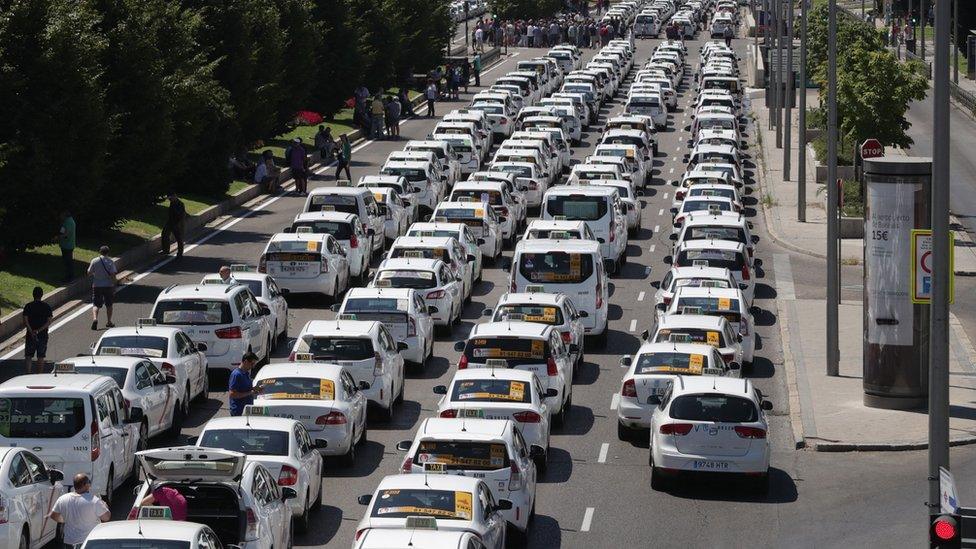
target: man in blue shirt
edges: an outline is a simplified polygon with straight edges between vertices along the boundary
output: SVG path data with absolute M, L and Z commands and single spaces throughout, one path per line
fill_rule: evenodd
M 229 380 L 229 406 L 231 416 L 241 416 L 245 406 L 253 404 L 255 395 L 261 392 L 260 388 L 253 388 L 252 381 L 249 373 L 258 361 L 258 357 L 252 352 L 246 352 L 242 358 L 242 361 L 238 368 L 232 371 Z

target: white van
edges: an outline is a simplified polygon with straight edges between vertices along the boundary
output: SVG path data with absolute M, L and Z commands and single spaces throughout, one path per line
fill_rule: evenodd
M 600 249 L 604 259 L 608 264 L 610 272 L 617 273 L 626 259 L 627 235 L 626 206 L 621 202 L 618 192 L 615 188 L 603 186 L 561 186 L 546 192 L 542 207 L 542 220 L 560 219 L 585 221 L 598 240 Z
M 604 268 L 599 244 L 595 241 L 571 239 L 562 240 L 546 239 L 522 240 L 516 247 L 510 269 L 510 292 L 525 292 L 529 290 L 551 293 L 562 293 L 568 296 L 581 313 L 585 334 L 596 337 L 598 346 L 603 347 L 606 343 L 608 323 L 609 283 Z
M 88 475 L 92 483 L 92 491 L 100 496 L 111 506 L 113 493 L 135 470 L 134 452 L 145 447 L 147 441 L 139 439 L 139 427 L 144 418 L 143 410 L 136 407 L 129 409 L 116 382 L 111 377 L 88 374 L 35 374 L 19 376 L 0 384 L 0 445 L 30 448 L 48 467 L 62 471 L 67 488 L 71 491 L 71 480 L 78 472 Z

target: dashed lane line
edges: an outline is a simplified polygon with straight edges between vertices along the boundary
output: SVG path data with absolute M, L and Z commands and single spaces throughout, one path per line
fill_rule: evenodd
M 609 449 L 609 443 L 602 443 L 601 446 L 598 458 L 598 463 L 606 463 L 607 456 Z
M 638 293 L 637 301 L 639 302 L 643 301 L 645 297 L 645 293 L 646 292 L 642 291 Z
M 630 332 L 634 332 L 636 329 L 637 324 L 637 320 L 635 319 L 630 320 L 629 329 Z
M 584 513 L 583 521 L 580 530 L 582 532 L 589 532 L 592 522 L 595 509 L 592 507 L 587 507 Z

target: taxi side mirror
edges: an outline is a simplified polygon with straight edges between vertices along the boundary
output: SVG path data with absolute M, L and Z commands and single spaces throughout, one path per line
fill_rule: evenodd
M 668 306 L 664 303 L 660 303 L 655 305 L 655 308 L 657 311 L 664 312 L 666 311 Z
M 191 446 L 196 446 L 199 439 L 197 436 L 191 436 L 187 438 L 186 445 Z
M 571 343 L 569 346 L 569 352 L 572 353 L 578 353 L 580 350 L 579 344 Z
M 505 499 L 499 499 L 495 505 L 494 510 L 498 510 L 505 511 L 510 510 L 514 507 L 512 501 Z
M 652 281 L 650 284 L 652 287 L 660 289 L 661 285 L 661 281 Z
M 473 262 L 476 260 L 476 256 L 473 254 L 467 254 L 467 262 Z
M 404 452 L 408 452 L 413 442 L 409 440 L 404 440 L 397 443 L 396 448 L 399 451 Z
M 546 454 L 545 449 L 538 445 L 531 445 L 529 453 L 530 458 L 534 460 L 540 460 L 544 458 Z
M 400 341 L 402 342 L 397 342 L 397 350 L 400 352 L 405 351 L 409 349 L 408 343 Z
M 579 315 L 581 318 L 585 318 L 589 317 L 589 315 L 587 311 L 583 310 L 581 311 L 579 311 Z
M 678 208 L 677 207 L 673 207 L 669 209 L 669 211 L 671 214 L 675 214 L 678 212 Z
M 606 241 L 602 238 L 597 238 L 598 243 L 600 244 L 604 244 L 605 242 Z
M 272 313 L 271 312 L 270 308 L 266 305 L 260 305 L 260 316 L 268 316 Z
M 142 422 L 145 417 L 143 409 L 139 407 L 133 407 L 129 412 L 129 417 L 125 420 L 124 424 L 137 424 Z
M 737 362 L 730 362 L 728 366 L 729 370 L 732 371 L 737 371 L 741 370 L 741 365 Z
M 167 375 L 165 376 L 166 384 L 171 385 L 175 384 L 177 381 L 176 377 L 172 375 Z
M 748 289 L 748 284 L 744 283 L 739 283 L 738 286 L 740 290 L 744 290 Z
M 465 342 L 463 341 L 459 341 L 454 343 L 454 350 L 457 352 L 463 352 L 465 347 Z
M 767 411 L 772 411 L 773 409 L 773 403 L 769 401 L 762 401 L 761 406 L 762 410 Z
M 291 226 L 287 226 L 283 228 L 282 232 L 285 233 L 292 233 L 294 230 L 295 229 Z
M 480 245 L 484 245 L 486 241 L 482 238 L 478 238 L 476 242 L 480 247 Z
M 438 385 L 433 387 L 432 391 L 434 394 L 445 395 L 447 394 L 447 386 L 445 385 Z
M 368 390 L 371 386 L 369 382 L 365 381 L 360 381 L 357 387 L 361 390 Z
M 287 487 L 282 487 L 282 495 L 281 497 L 282 501 L 286 501 L 297 498 L 297 493 L 294 489 Z
M 676 180 L 674 180 L 670 182 L 671 185 L 677 187 L 679 186 L 679 182 Z
M 196 344 L 196 350 L 200 352 L 205 352 L 208 350 L 208 346 L 206 343 L 200 342 Z
M 433 314 L 438 312 L 439 310 L 436 306 L 430 305 L 426 307 L 426 310 L 428 315 Z
M 646 330 L 641 333 L 641 339 L 645 341 L 649 340 L 649 332 Z
M 741 343 L 743 339 L 741 332 L 740 334 L 736 334 L 736 340 Z
M 554 388 L 551 388 L 547 389 L 544 395 L 545 398 L 553 398 L 558 396 L 558 390 Z
M 678 237 L 678 235 L 677 233 L 673 233 L 669 235 L 669 239 L 673 241 L 677 241 Z
M 632 357 L 628 356 L 624 356 L 623 358 L 622 356 L 619 362 L 622 367 L 629 367 L 632 363 Z
M 53 485 L 57 484 L 59 482 L 63 481 L 64 475 L 62 471 L 55 469 L 48 469 L 49 482 Z
M 503 263 L 501 267 L 502 271 L 506 273 L 511 271 L 511 267 L 510 263 L 506 262 L 504 263 Z
M 330 306 L 330 310 L 337 313 L 340 311 L 341 307 L 341 303 L 337 303 Z
M 366 231 L 366 235 L 369 236 L 374 236 L 375 234 L 375 230 L 371 228 L 368 228 Z
M 493 313 L 493 310 L 489 308 L 483 309 L 482 316 L 487 317 L 491 317 Z
M 372 495 L 368 494 L 364 495 L 360 495 L 357 499 L 357 502 L 361 505 L 365 506 L 370 504 L 372 497 Z
M 326 449 L 328 446 L 328 440 L 317 439 L 315 441 L 314 439 L 313 447 L 316 449 Z

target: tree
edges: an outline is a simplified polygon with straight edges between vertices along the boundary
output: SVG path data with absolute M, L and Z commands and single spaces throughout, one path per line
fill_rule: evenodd
M 402 83 L 413 73 L 425 73 L 441 63 L 450 37 L 453 33 L 454 25 L 450 13 L 449 4 L 443 0 L 386 0 L 386 8 L 389 18 L 396 26 L 396 34 L 399 44 L 395 52 L 393 76 L 395 82 Z
M 320 45 L 323 38 L 322 23 L 314 18 L 313 13 L 315 6 L 310 0 L 274 0 L 280 15 L 280 26 L 287 38 L 285 49 L 287 53 L 283 69 L 283 90 L 278 115 L 278 120 L 289 120 L 294 116 L 295 112 L 308 106 L 313 93 L 313 88 L 319 80 L 319 63 Z
M 334 114 L 353 93 L 363 74 L 363 57 L 358 46 L 356 29 L 350 11 L 350 0 L 314 0 L 315 4 L 313 13 L 316 20 L 320 22 L 321 42 L 316 56 L 319 63 L 319 72 L 312 93 L 311 106 L 327 115 Z
M 349 0 L 352 15 L 352 25 L 357 35 L 355 43 L 360 52 L 363 71 L 361 82 L 372 92 L 380 91 L 391 82 L 394 71 L 394 60 L 400 44 L 395 28 L 382 3 L 375 0 Z M 352 83 L 351 90 L 359 83 Z
M 883 38 L 880 31 L 839 11 L 837 19 L 837 48 L 839 61 L 849 57 L 849 53 L 854 48 L 863 48 L 868 51 L 880 50 L 884 47 Z M 828 12 L 828 5 L 824 3 L 813 8 L 810 13 L 808 23 L 807 73 L 813 75 L 825 69 L 827 62 Z
M 68 208 L 77 213 L 80 226 L 104 226 L 106 221 L 99 217 L 109 134 L 99 60 L 107 43 L 96 31 L 98 17 L 87 4 L 73 0 L 8 0 L 0 3 L 0 121 L 0 151 L 4 152 L 5 162 L 0 168 L 0 180 L 5 181 L 3 203 L 6 210 L 0 229 L 0 247 L 13 251 L 49 242 L 57 230 L 59 210 Z

